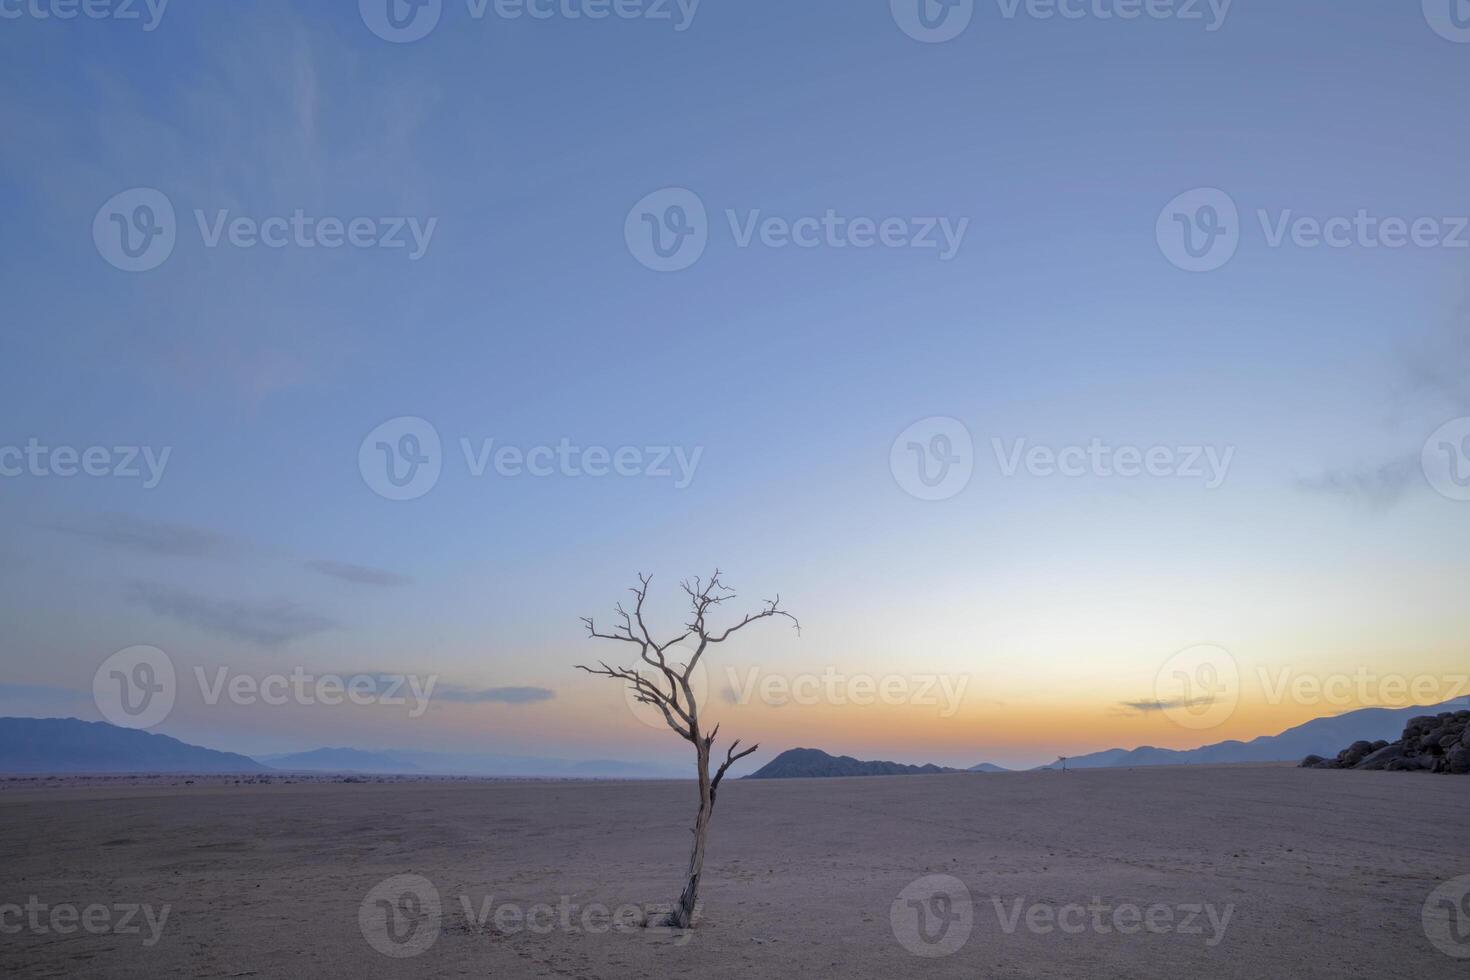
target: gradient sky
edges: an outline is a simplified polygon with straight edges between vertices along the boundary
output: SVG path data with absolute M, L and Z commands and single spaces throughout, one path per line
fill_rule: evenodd
M 1429 433 L 1470 411 L 1469 248 L 1270 248 L 1255 215 L 1470 216 L 1463 103 L 1470 47 L 1437 34 L 1416 2 L 1236 0 L 1218 31 L 1198 21 L 1010 18 L 991 0 L 958 38 L 933 45 L 906 37 L 884 1 L 704 2 L 685 31 L 669 21 L 471 18 L 463 0 L 446 0 L 439 26 L 413 44 L 380 40 L 350 4 L 171 4 L 154 30 L 118 20 L 0 18 L 0 240 L 2 445 L 171 447 L 162 482 L 27 474 L 0 479 L 0 713 L 97 717 L 91 677 L 114 650 L 147 643 L 190 670 L 434 673 L 449 696 L 416 720 L 384 708 L 206 706 L 186 683 L 161 732 L 214 747 L 260 753 L 337 745 L 588 758 L 683 760 L 687 747 L 634 719 L 614 683 L 573 672 L 572 664 L 617 654 L 585 638 L 577 617 L 606 614 L 641 570 L 655 575 L 650 605 L 665 625 L 678 622 L 678 579 L 720 567 L 750 607 L 778 591 L 805 627 L 754 626 L 711 661 L 711 711 L 768 757 L 797 744 L 901 761 L 1034 763 L 1115 745 L 1190 745 L 1263 734 L 1354 706 L 1268 698 L 1258 673 L 1430 676 L 1448 699 L 1469 663 L 1470 505 L 1434 492 L 1418 463 Z M 1002 476 L 990 442 L 1235 447 L 1223 486 L 1188 479 Z M 723 212 L 969 219 L 961 250 L 737 247 Z M 428 250 L 204 247 L 192 213 L 437 218 Z M 459 439 L 517 445 L 701 447 L 689 487 L 664 479 L 470 476 Z M 726 704 L 726 670 L 967 679 L 962 707 Z M 1161 252 L 1154 224 L 1170 199 L 1198 187 L 1224 189 L 1242 212 L 1239 253 L 1216 272 L 1181 272 Z M 1207 642 L 1229 649 L 1244 674 L 1238 709 L 1203 733 L 1158 711 L 1155 678 L 1174 652 Z M 629 254 L 624 219 L 643 196 L 670 186 L 694 190 L 711 215 L 708 250 L 690 269 L 659 274 Z M 423 498 L 391 502 L 364 482 L 358 448 L 372 429 L 401 415 L 429 419 L 444 440 L 443 475 Z M 157 188 L 179 212 L 175 252 L 147 273 L 114 269 L 93 245 L 93 217 L 115 193 Z M 974 438 L 974 479 L 950 500 L 915 500 L 890 471 L 890 446 L 918 419 L 958 418 Z

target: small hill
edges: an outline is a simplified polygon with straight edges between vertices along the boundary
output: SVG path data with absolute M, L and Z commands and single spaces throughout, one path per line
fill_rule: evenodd
M 883 761 L 862 761 L 846 756 L 834 756 L 817 749 L 798 748 L 783 752 L 761 769 L 742 778 L 749 779 L 795 778 L 817 778 L 871 776 L 932 774 L 959 772 L 964 771 L 932 765 L 915 766 Z
M 199 774 L 265 772 L 269 768 L 246 756 L 199 747 L 162 735 L 96 722 L 55 718 L 44 719 L 0 717 L 0 772 L 37 774 L 98 773 L 182 773 Z
M 971 767 L 966 771 L 980 773 L 1003 773 L 1012 771 L 995 764 L 985 762 Z

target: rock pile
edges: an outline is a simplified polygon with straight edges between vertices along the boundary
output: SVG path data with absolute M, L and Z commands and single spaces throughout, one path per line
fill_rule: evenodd
M 1425 771 L 1437 773 L 1470 774 L 1470 710 L 1415 717 L 1409 721 L 1400 740 L 1393 743 L 1358 741 L 1330 760 L 1311 754 L 1300 765 L 1304 768 L 1409 771 Z

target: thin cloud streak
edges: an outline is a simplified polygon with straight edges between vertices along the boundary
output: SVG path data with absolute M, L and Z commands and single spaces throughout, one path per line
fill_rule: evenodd
M 247 641 L 269 648 L 279 647 L 293 640 L 338 627 L 338 623 L 289 600 L 247 601 L 209 597 L 159 584 L 136 582 L 131 585 L 126 594 L 127 600 L 154 613 L 222 637 Z

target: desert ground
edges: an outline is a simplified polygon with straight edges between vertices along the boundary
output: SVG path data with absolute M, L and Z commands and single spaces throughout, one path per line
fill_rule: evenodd
M 0 974 L 7 977 L 192 977 L 823 978 L 1362 978 L 1374 980 L 1470 976 L 1470 960 L 1452 958 L 1428 940 L 1420 911 L 1436 885 L 1470 871 L 1470 780 L 1411 774 L 1315 771 L 1269 766 L 732 782 L 719 792 L 698 929 L 683 934 L 633 926 L 629 906 L 671 901 L 682 882 L 695 794 L 691 785 L 671 782 L 309 781 L 238 784 L 224 777 L 0 782 L 0 903 L 33 908 L 0 915 Z

